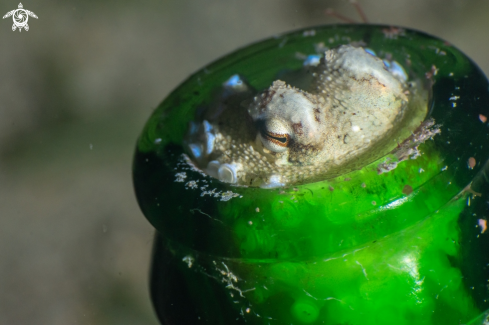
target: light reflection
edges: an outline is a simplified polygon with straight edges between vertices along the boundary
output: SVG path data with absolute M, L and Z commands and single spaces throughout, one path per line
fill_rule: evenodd
M 228 80 L 224 82 L 223 86 L 225 87 L 232 88 L 239 87 L 243 85 L 243 82 L 239 75 L 235 74 L 236 75 L 232 75 Z
M 386 205 L 381 208 L 382 210 L 386 210 L 395 208 L 401 205 L 408 200 L 408 196 L 405 196 Z
M 321 55 L 308 55 L 304 61 L 303 64 L 305 66 L 316 66 L 320 63 Z
M 404 256 L 401 260 L 401 265 L 400 270 L 407 273 L 411 276 L 414 281 L 414 285 L 412 289 L 412 294 L 415 295 L 417 304 L 421 304 L 424 300 L 419 296 L 423 290 L 423 285 L 425 277 L 420 278 L 419 269 L 419 261 L 417 257 L 416 257 L 414 253 L 409 254 Z

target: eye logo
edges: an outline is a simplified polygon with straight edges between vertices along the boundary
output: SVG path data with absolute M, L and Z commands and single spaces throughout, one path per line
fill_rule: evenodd
M 27 23 L 28 21 L 28 16 L 38 19 L 38 17 L 32 12 L 28 10 L 23 9 L 23 7 L 22 3 L 19 3 L 18 8 L 9 12 L 3 16 L 3 19 L 13 16 L 13 20 L 12 31 L 16 31 L 17 27 L 20 33 L 23 27 L 27 32 L 29 29 L 29 27 Z

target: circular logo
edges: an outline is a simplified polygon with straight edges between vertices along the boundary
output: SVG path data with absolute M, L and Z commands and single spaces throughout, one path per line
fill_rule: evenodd
M 13 20 L 15 25 L 20 28 L 25 26 L 26 25 L 28 20 L 28 16 L 27 12 L 23 9 L 17 9 L 14 14 L 13 16 Z

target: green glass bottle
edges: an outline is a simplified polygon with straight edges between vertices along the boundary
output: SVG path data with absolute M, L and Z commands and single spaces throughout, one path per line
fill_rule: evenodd
M 489 91 L 487 78 L 470 59 L 447 42 L 417 31 L 374 25 L 341 25 L 303 29 L 248 46 L 226 56 L 195 73 L 171 93 L 153 113 L 138 140 L 133 168 L 135 190 L 142 212 L 157 230 L 151 274 L 151 296 L 162 324 L 420 324 L 488 324 L 489 297 L 489 235 L 485 225 L 489 212 Z

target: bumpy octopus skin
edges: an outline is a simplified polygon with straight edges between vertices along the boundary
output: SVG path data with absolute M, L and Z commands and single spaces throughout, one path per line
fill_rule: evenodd
M 375 155 L 371 152 L 382 148 L 395 146 L 394 136 L 405 115 L 410 98 L 410 91 L 406 78 L 388 70 L 383 61 L 360 48 L 345 45 L 325 52 L 318 65 L 312 69 L 312 81 L 307 90 L 296 88 L 280 80 L 275 80 L 269 88 L 255 95 L 246 84 L 237 77 L 231 82 L 224 84 L 223 96 L 210 107 L 198 123 L 192 121 L 186 141 L 190 153 L 196 165 L 210 175 L 222 181 L 239 185 L 256 186 L 271 188 L 325 179 L 358 168 L 359 161 L 372 161 Z

